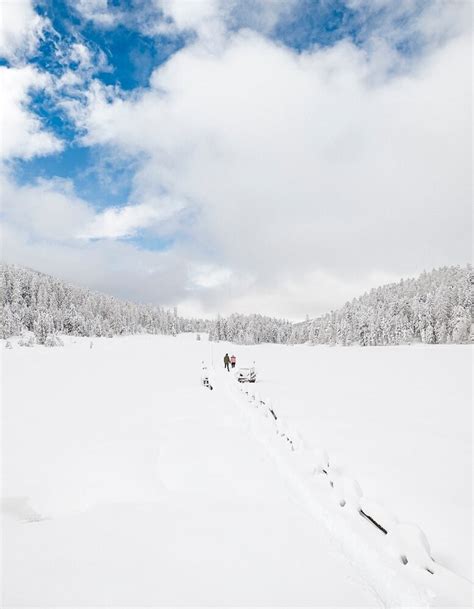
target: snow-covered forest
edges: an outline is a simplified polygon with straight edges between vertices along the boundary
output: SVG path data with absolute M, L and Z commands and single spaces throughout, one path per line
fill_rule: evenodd
M 416 279 L 409 279 L 377 288 L 347 303 L 340 309 L 319 318 L 295 325 L 290 341 L 294 343 L 310 342 L 315 344 L 368 345 L 388 345 L 418 342 L 431 344 L 438 343 L 462 343 L 469 340 L 471 329 L 474 275 L 471 266 L 462 267 L 458 266 L 446 267 L 423 273 Z
M 470 265 L 446 267 L 423 273 L 416 279 L 409 279 L 379 287 L 345 304 L 342 308 L 315 319 L 293 324 L 288 321 L 260 315 L 247 315 L 233 314 L 226 318 L 219 316 L 213 321 L 179 317 L 177 309 L 169 310 L 156 306 L 132 303 L 85 289 L 72 286 L 58 279 L 18 266 L 2 265 L 0 274 L 2 319 L 0 336 L 7 338 L 28 331 L 33 332 L 38 343 L 44 344 L 51 335 L 60 334 L 87 336 L 108 336 L 145 333 L 175 335 L 181 332 L 201 331 L 209 332 L 211 341 L 224 340 L 240 344 L 278 343 L 285 344 L 309 343 L 313 344 L 368 345 L 388 345 L 414 342 L 433 343 L 461 343 L 470 340 L 471 329 L 474 275 Z
M 83 336 L 108 336 L 146 333 L 175 335 L 182 331 L 207 331 L 209 322 L 179 318 L 176 307 L 173 311 L 156 306 L 143 305 L 122 301 L 113 297 L 70 285 L 62 281 L 32 270 L 14 265 L 2 265 L 0 276 L 0 293 L 2 313 L 1 334 L 3 338 L 19 335 L 27 331 L 33 332 L 38 343 L 44 344 L 51 335 L 60 334 Z
M 226 340 L 241 344 L 252 344 L 264 342 L 297 344 L 301 343 L 353 345 L 391 345 L 418 342 L 431 344 L 438 343 L 461 343 L 469 341 L 471 329 L 474 275 L 471 266 L 458 266 L 446 267 L 423 273 L 416 279 L 409 279 L 376 288 L 358 298 L 346 303 L 342 308 L 315 319 L 293 324 L 281 320 L 255 315 L 251 316 L 233 315 L 225 319 L 218 318 L 211 334 L 213 340 Z
M 293 329 L 293 325 L 288 321 L 256 314 L 252 315 L 247 315 L 233 314 L 226 318 L 223 318 L 219 316 L 213 325 L 210 334 L 210 340 L 218 341 L 223 340 L 239 344 L 280 343 L 284 344 L 289 342 Z

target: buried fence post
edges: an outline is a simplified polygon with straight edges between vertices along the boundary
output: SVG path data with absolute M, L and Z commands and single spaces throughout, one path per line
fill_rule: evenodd
M 394 530 L 398 524 L 397 519 L 383 506 L 375 502 L 369 500 L 362 496 L 360 500 L 359 513 L 360 515 L 372 524 L 379 530 L 386 535 L 387 535 L 389 531 Z
M 372 517 L 368 514 L 361 508 L 359 510 L 359 514 L 369 521 L 384 534 L 387 535 L 388 533 L 387 529 L 386 529 Z

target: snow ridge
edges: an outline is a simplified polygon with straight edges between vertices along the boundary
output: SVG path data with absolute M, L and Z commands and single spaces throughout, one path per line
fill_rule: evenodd
M 383 506 L 365 497 L 357 481 L 345 475 L 342 469 L 333 465 L 325 449 L 309 446 L 300 433 L 279 416 L 272 402 L 262 399 L 254 390 L 227 379 L 227 388 L 232 398 L 245 418 L 254 437 L 262 444 L 273 459 L 281 472 L 315 518 L 324 523 L 342 552 L 357 569 L 368 586 L 384 607 L 471 607 L 473 586 L 470 581 L 452 572 L 433 560 L 427 538 L 417 525 L 401 522 Z

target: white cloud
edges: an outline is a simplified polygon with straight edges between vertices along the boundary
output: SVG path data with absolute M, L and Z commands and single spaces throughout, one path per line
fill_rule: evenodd
M 355 296 L 360 295 L 374 287 L 388 283 L 399 281 L 400 276 L 396 274 L 374 272 L 360 273 L 356 278 L 340 276 L 322 271 L 312 271 L 295 275 L 272 285 L 266 284 L 262 285 L 251 273 L 237 273 L 230 270 L 209 265 L 201 265 L 191 271 L 190 278 L 192 283 L 188 292 L 180 302 L 180 310 L 184 315 L 199 317 L 211 317 L 218 312 L 224 316 L 236 312 L 247 314 L 258 312 L 268 315 L 298 321 L 303 319 L 308 315 L 312 318 L 325 313 L 341 305 Z M 411 277 L 417 273 L 408 273 Z
M 200 38 L 200 43 L 215 51 L 221 47 L 226 37 L 230 31 L 242 28 L 248 28 L 263 33 L 269 33 L 284 15 L 288 15 L 297 4 L 297 0 L 288 0 L 284 2 L 263 0 L 204 0 L 194 1 L 172 0 L 155 0 L 156 5 L 163 13 L 166 19 L 151 24 L 145 24 L 145 29 L 149 32 L 164 33 L 172 33 L 186 31 L 192 31 Z
M 78 240 L 55 241 L 50 239 L 33 239 L 28 231 L 4 221 L 0 223 L 2 242 L 2 259 L 6 262 L 14 263 L 30 267 L 85 287 L 115 295 L 119 297 L 137 302 L 159 303 L 171 307 L 183 297 L 187 270 L 182 256 L 172 252 L 150 252 L 142 250 L 127 242 L 108 240 L 89 242 Z
M 33 9 L 33 4 L 31 0 L 2 0 L 0 11 L 0 56 L 12 61 L 30 53 L 35 49 L 40 35 L 46 24 L 46 20 L 39 16 Z
M 2 132 L 0 144 L 0 160 L 11 158 L 21 158 L 28 159 L 34 156 L 52 153 L 62 149 L 62 144 L 54 135 L 44 130 L 40 120 L 28 110 L 28 103 L 30 99 L 30 94 L 34 91 L 47 89 L 52 85 L 48 76 L 40 73 L 34 68 L 30 66 L 9 68 L 5 66 L 0 66 L 0 89 L 2 93 L 0 100 L 0 112 L 2 124 Z
M 186 253 L 179 248 L 174 251 L 152 252 L 144 250 L 128 242 L 111 239 L 89 240 L 79 239 L 77 235 L 93 225 L 98 213 L 87 203 L 76 196 L 71 182 L 59 180 L 39 180 L 36 184 L 18 186 L 4 172 L 0 177 L 0 192 L 2 196 L 2 216 L 1 227 L 2 260 L 36 269 L 84 286 L 138 302 L 150 302 L 171 306 L 187 295 L 186 288 L 189 272 Z
M 74 239 L 80 227 L 84 227 L 94 220 L 94 210 L 85 202 L 76 197 L 71 184 L 61 180 L 39 180 L 36 184 L 19 186 L 14 183 L 7 175 L 3 174 L 0 178 L 0 191 L 2 195 L 2 211 L 5 219 L 11 227 L 24 232 L 33 240 L 49 240 L 53 242 L 64 241 Z
M 221 268 L 215 265 L 209 264 L 199 264 L 191 269 L 190 278 L 192 283 L 189 289 L 193 290 L 201 288 L 212 288 L 221 287 L 228 284 L 232 277 L 232 270 L 225 268 Z
M 107 0 L 74 0 L 74 2 L 70 1 L 71 7 L 77 11 L 85 20 L 94 22 L 96 25 L 107 28 L 113 27 L 116 24 L 120 17 L 119 11 L 115 10 L 111 10 Z
M 282 297 L 289 312 L 302 309 L 295 299 L 301 299 L 310 274 L 323 273 L 349 285 L 367 285 L 366 278 L 378 271 L 394 277 L 442 264 L 465 262 L 470 253 L 470 40 L 467 35 L 453 39 L 399 76 L 387 77 L 386 64 L 377 57 L 346 42 L 300 55 L 247 32 L 233 36 L 221 53 L 209 52 L 199 43 L 180 52 L 154 73 L 150 89 L 132 97 L 111 99 L 98 87 L 92 92 L 87 120 L 88 142 L 115 146 L 129 154 L 145 154 L 140 175 L 154 174 L 155 180 L 149 191 L 161 188 L 174 199 L 189 202 L 198 210 L 192 232 L 193 255 L 203 264 L 210 263 L 232 270 L 236 283 L 239 276 L 253 277 L 249 292 L 255 303 L 262 305 L 262 294 L 286 293 Z M 239 303 L 239 293 L 210 288 L 209 303 L 216 309 L 230 299 Z M 307 308 L 319 308 L 322 293 L 307 291 Z M 298 282 L 302 290 L 284 291 L 289 282 Z M 339 293 L 332 288 L 334 305 Z
M 81 43 L 73 43 L 70 48 L 70 60 L 77 63 L 79 69 L 87 71 L 91 70 L 93 58 L 93 55 L 90 49 L 85 45 Z
M 472 27 L 472 7 L 468 1 L 448 2 L 444 0 L 433 0 L 422 4 L 417 0 L 346 0 L 346 4 L 349 8 L 357 10 L 362 21 L 366 20 L 365 35 L 384 39 L 390 43 L 396 43 L 403 39 L 407 40 L 411 39 L 418 44 L 436 46 L 448 39 L 459 35 Z
M 199 30 L 203 27 L 205 23 L 219 18 L 219 0 L 201 0 L 198 2 L 182 2 L 179 0 L 161 0 L 158 4 L 165 14 L 171 18 L 175 23 L 178 29 L 192 29 Z
M 175 202 L 163 197 L 150 202 L 146 204 L 129 205 L 120 207 L 109 207 L 102 212 L 97 214 L 91 224 L 86 227 L 84 233 L 79 235 L 82 238 L 88 239 L 95 238 L 116 238 L 133 236 L 140 229 L 146 228 L 154 226 L 158 229 L 175 216 L 183 208 L 182 204 Z
M 84 234 L 79 234 L 79 237 L 86 239 L 97 238 L 115 238 L 131 236 L 139 229 L 147 226 L 157 219 L 158 215 L 158 211 L 146 205 L 138 205 L 134 206 L 127 206 L 119 208 L 108 208 L 96 216 L 91 224 L 86 227 Z

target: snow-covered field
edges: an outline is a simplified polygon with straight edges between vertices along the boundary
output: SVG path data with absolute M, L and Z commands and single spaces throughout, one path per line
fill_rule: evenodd
M 260 375 L 254 389 L 272 400 L 275 411 L 303 435 L 308 445 L 326 447 L 333 468 L 357 479 L 367 497 L 385 506 L 401 520 L 415 522 L 426 532 L 435 562 L 471 578 L 471 465 L 470 347 L 318 348 L 267 345 L 243 347 L 197 341 L 193 335 L 176 337 L 142 336 L 95 340 L 65 338 L 65 348 L 2 348 L 3 574 L 3 606 L 319 606 L 394 606 L 381 592 L 389 585 L 374 586 L 352 554 L 345 556 L 339 535 L 314 514 L 287 474 L 280 458 L 253 422 L 254 411 L 221 366 L 224 351 L 235 352 L 239 363 L 255 361 Z M 200 386 L 201 360 L 215 363 L 214 392 Z M 396 587 L 400 569 L 389 564 L 379 572 Z
M 472 347 L 468 345 L 422 345 L 391 347 L 358 348 L 261 345 L 253 347 L 239 347 L 221 344 L 219 348 L 234 350 L 240 361 L 256 361 L 259 374 L 257 392 L 272 400 L 276 411 L 294 424 L 295 428 L 312 444 L 326 448 L 335 464 L 358 480 L 365 494 L 389 508 L 400 520 L 417 523 L 425 532 L 431 544 L 434 557 L 449 568 L 471 579 L 472 571 Z

